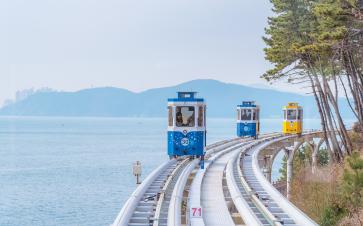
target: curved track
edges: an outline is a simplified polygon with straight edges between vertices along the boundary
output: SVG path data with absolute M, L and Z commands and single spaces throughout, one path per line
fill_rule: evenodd
M 191 165 L 195 166 L 196 162 L 185 158 L 181 158 L 177 160 L 173 159 L 163 164 L 153 171 L 134 192 L 125 204 L 112 225 L 115 226 L 123 226 L 127 225 L 134 226 L 138 226 L 165 225 L 167 222 L 170 202 L 172 193 L 178 180 L 180 175 L 186 177 L 190 175 L 182 172 L 187 168 L 191 169 Z M 223 141 L 207 146 L 206 158 L 230 146 L 240 143 L 240 138 L 231 139 Z
M 263 175 L 258 163 L 258 155 L 260 151 L 269 145 L 287 138 L 277 134 L 272 134 L 253 141 L 246 141 L 238 146 L 222 151 L 213 157 L 211 162 L 207 163 L 207 167 L 205 171 L 199 170 L 194 179 L 189 197 L 190 208 L 201 207 L 202 217 L 189 214 L 189 221 L 191 226 L 221 226 L 238 225 L 242 224 L 254 226 L 262 225 L 264 226 L 273 225 L 277 226 L 310 225 L 318 225 L 308 217 L 278 192 L 266 179 Z M 236 219 L 236 209 L 239 214 Z M 233 206 L 229 201 L 233 201 Z M 225 174 L 225 183 L 223 182 Z
M 291 203 L 274 188 L 263 175 L 258 162 L 259 152 L 270 145 L 288 138 L 278 134 L 268 134 L 257 140 L 237 138 L 216 143 L 207 147 L 205 169 L 199 169 L 198 160 L 185 158 L 170 160 L 151 173 L 135 191 L 124 206 L 112 226 L 123 226 L 127 225 L 136 226 L 172 226 L 187 225 L 198 226 L 249 225 L 253 226 L 264 225 L 284 226 L 303 225 L 318 225 Z
M 196 209 L 201 209 L 202 214 L 197 216 L 190 210 L 189 219 L 190 225 L 196 225 L 200 226 L 207 225 L 235 225 L 233 218 L 230 212 L 231 204 L 226 200 L 229 198 L 225 191 L 230 189 L 224 185 L 224 177 L 227 164 L 233 159 L 235 159 L 238 154 L 250 147 L 258 144 L 263 140 L 276 136 L 276 134 L 272 134 L 268 135 L 262 136 L 260 140 L 245 139 L 244 142 L 221 151 L 207 161 L 205 170 L 199 169 L 194 178 L 190 191 L 188 203 L 191 210 Z M 233 186 L 228 183 L 228 179 L 226 174 L 228 187 Z M 233 196 L 232 198 L 234 203 Z

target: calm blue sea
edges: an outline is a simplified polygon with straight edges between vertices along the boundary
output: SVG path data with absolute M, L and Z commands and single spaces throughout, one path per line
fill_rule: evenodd
M 110 225 L 117 215 L 123 204 L 135 188 L 135 178 L 131 175 L 132 163 L 138 160 L 142 162 L 143 170 L 143 177 L 160 164 L 168 159 L 166 155 L 166 120 L 157 118 L 55 118 L 30 117 L 0 117 L 0 226 L 67 225 L 84 225 L 91 226 Z M 235 137 L 235 119 L 208 119 L 208 143 Z M 262 120 L 262 132 L 281 131 L 280 120 L 274 119 Z M 305 129 L 319 128 L 319 120 L 305 120 Z M 276 179 L 279 166 L 276 162 L 274 171 Z

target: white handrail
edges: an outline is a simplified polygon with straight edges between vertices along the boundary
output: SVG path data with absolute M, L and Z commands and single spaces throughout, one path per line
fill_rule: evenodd
M 198 163 L 198 159 L 194 159 L 186 168 L 185 167 L 178 179 L 175 185 L 175 189 L 173 191 L 170 202 L 168 212 L 168 216 L 167 225 L 170 226 L 180 226 L 181 224 L 181 206 L 183 198 L 183 194 L 188 178 L 191 173 L 195 168 Z
M 289 201 L 278 191 L 276 189 L 264 176 L 259 166 L 258 162 L 258 158 L 259 152 L 268 146 L 276 142 L 284 140 L 290 137 L 283 137 L 281 138 L 275 139 L 266 143 L 261 145 L 252 155 L 252 167 L 257 180 L 259 181 L 261 185 L 264 189 L 279 205 L 297 224 L 307 226 L 317 226 L 317 224 L 304 213 Z
M 145 192 L 148 188 L 159 175 L 168 167 L 176 162 L 176 160 L 174 159 L 164 163 L 157 168 L 149 174 L 145 180 L 139 185 L 126 202 L 112 225 L 113 226 L 124 226 L 128 224 L 133 213 L 138 204 Z

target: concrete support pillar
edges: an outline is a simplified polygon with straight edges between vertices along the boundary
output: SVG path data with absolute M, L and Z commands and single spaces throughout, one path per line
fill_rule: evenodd
M 269 182 L 271 183 L 272 177 L 272 155 L 265 155 L 264 158 L 264 162 L 263 171 L 264 175 Z
M 324 139 L 320 138 L 316 145 L 314 145 L 314 148 L 312 154 L 312 173 L 315 174 L 316 172 L 317 167 L 318 163 L 317 164 L 318 158 L 317 160 L 318 152 L 321 146 L 324 141 Z
M 311 151 L 311 155 L 313 154 L 315 146 L 314 140 L 312 138 L 311 140 L 307 140 L 305 143 L 308 147 L 309 145 L 309 147 Z M 305 166 L 308 166 L 308 164 L 306 164 L 306 161 L 308 161 L 310 166 L 314 165 L 313 164 L 313 156 L 311 156 L 312 160 L 310 163 L 310 159 L 308 160 L 309 159 L 305 159 Z
M 291 185 L 293 173 L 293 160 L 294 154 L 303 143 L 304 142 L 295 142 L 293 148 L 291 149 L 284 148 L 287 158 L 287 199 L 290 200 L 291 196 Z

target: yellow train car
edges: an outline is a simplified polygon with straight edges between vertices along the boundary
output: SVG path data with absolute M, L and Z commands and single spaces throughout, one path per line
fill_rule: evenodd
M 288 103 L 288 105 L 283 107 L 284 116 L 283 125 L 283 134 L 296 134 L 301 135 L 301 134 L 303 130 L 303 111 L 302 107 L 297 104 L 299 103 Z

